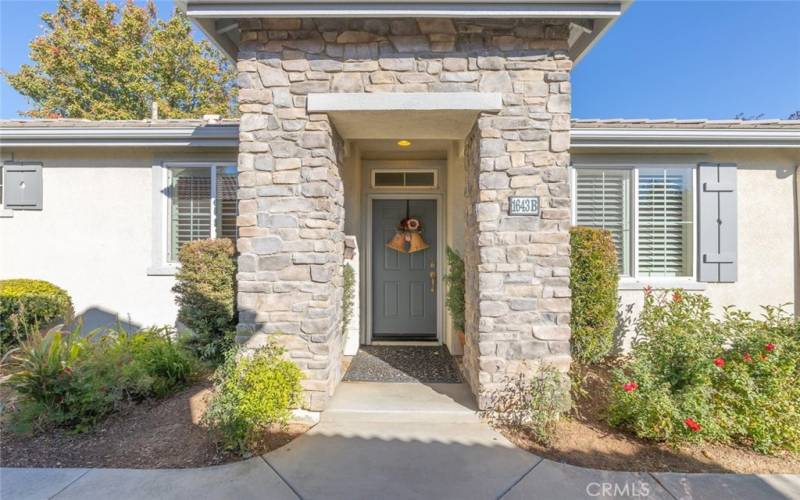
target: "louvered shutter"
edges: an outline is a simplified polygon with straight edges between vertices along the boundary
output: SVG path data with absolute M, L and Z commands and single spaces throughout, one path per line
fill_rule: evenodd
M 211 180 L 209 168 L 186 168 L 172 170 L 171 198 L 172 202 L 171 223 L 171 260 L 177 260 L 177 255 L 181 246 L 187 242 L 199 239 L 211 238 Z
M 217 216 L 216 223 L 217 238 L 228 238 L 236 240 L 237 234 L 236 218 L 238 213 L 237 188 L 238 188 L 237 175 L 234 168 L 232 173 L 218 166 L 216 188 L 217 192 L 216 203 Z
M 630 260 L 629 256 L 630 242 L 630 170 L 621 170 L 578 169 L 576 173 L 576 225 L 606 229 L 611 233 L 617 252 L 620 274 L 630 276 Z
M 678 169 L 644 168 L 639 170 L 638 191 L 638 271 L 641 276 L 666 276 L 675 277 L 691 275 L 692 217 L 691 182 L 690 169 Z
M 735 282 L 737 278 L 737 175 L 736 164 L 716 164 L 702 163 L 698 165 L 699 191 L 698 201 L 699 209 L 699 259 L 698 268 L 699 280 L 703 282 Z

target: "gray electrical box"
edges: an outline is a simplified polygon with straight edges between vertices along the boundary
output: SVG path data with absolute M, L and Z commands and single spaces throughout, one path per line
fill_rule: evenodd
M 25 162 L 3 162 L 4 176 L 4 205 L 6 209 L 21 210 L 42 210 L 42 164 Z

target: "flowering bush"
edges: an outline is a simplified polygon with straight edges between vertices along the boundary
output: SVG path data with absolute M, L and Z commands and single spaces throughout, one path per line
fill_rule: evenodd
M 611 424 L 631 429 L 637 436 L 670 442 L 713 440 L 723 442 L 733 441 L 750 446 L 761 452 L 774 452 L 781 449 L 800 451 L 800 388 L 794 383 L 800 374 L 800 323 L 777 308 L 767 308 L 763 319 L 757 320 L 740 311 L 728 308 L 720 321 L 711 316 L 709 299 L 677 290 L 657 295 L 647 290 L 639 324 L 640 338 L 634 343 L 631 354 L 614 374 L 609 415 Z
M 623 368 L 615 372 L 609 415 L 612 424 L 627 427 L 640 437 L 664 441 L 697 440 L 708 437 L 721 437 L 722 433 L 714 417 L 712 384 L 717 368 L 713 361 L 723 353 L 722 339 L 711 315 L 708 300 L 701 296 L 678 293 L 656 295 L 648 291 L 645 296 L 645 303 L 639 319 L 640 338 L 633 345 L 631 356 Z
M 729 339 L 730 347 L 724 356 L 725 364 L 716 381 L 719 410 L 726 433 L 736 440 L 750 444 L 755 450 L 768 453 L 780 449 L 800 452 L 800 387 L 797 383 L 800 372 L 800 323 L 778 308 L 767 307 L 763 319 L 757 320 L 740 311 L 728 310 L 722 325 L 725 337 Z

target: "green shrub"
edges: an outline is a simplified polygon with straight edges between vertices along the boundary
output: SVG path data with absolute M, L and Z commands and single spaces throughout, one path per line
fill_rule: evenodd
M 611 424 L 628 428 L 640 437 L 669 442 L 722 438 L 719 420 L 715 415 L 712 386 L 717 368 L 713 361 L 722 354 L 722 337 L 711 315 L 709 300 L 701 295 L 685 294 L 681 292 L 655 294 L 647 291 L 638 324 L 640 337 L 633 345 L 630 358 L 621 369 L 614 373 L 609 412 Z M 692 422 L 700 423 L 700 428 L 694 428 Z
M 140 400 L 148 398 L 159 398 L 171 393 L 188 382 L 196 369 L 196 361 L 172 339 L 167 329 L 152 328 L 130 333 L 121 328 L 96 339 L 92 346 L 92 355 L 87 362 L 87 368 L 97 375 L 115 395 L 116 400 Z
M 179 309 L 178 319 L 192 331 L 192 335 L 187 339 L 187 345 L 203 359 L 219 361 L 234 342 L 237 321 L 236 300 L 236 274 L 235 251 L 233 244 L 230 239 L 195 240 L 182 246 L 179 252 L 180 268 L 176 274 L 176 284 L 173 289 Z
M 346 263 L 343 267 L 343 290 L 342 313 L 342 332 L 345 333 L 352 318 L 356 290 L 355 289 L 355 273 L 353 267 Z
M 520 376 L 509 381 L 503 389 L 491 395 L 486 417 L 499 425 L 523 432 L 541 444 L 549 447 L 555 436 L 557 423 L 561 417 L 571 406 L 568 377 L 551 365 L 545 365 L 539 371 L 538 375 L 532 378 Z
M 453 248 L 447 247 L 448 272 L 445 276 L 445 281 L 447 285 L 446 306 L 451 316 L 455 328 L 459 331 L 464 331 L 465 327 L 465 273 L 464 262 L 460 255 Z
M 42 329 L 49 328 L 60 322 L 66 322 L 72 319 L 73 311 L 72 302 L 66 291 L 46 281 L 27 279 L 13 279 L 9 280 L 0 280 L 0 353 L 5 352 L 32 333 L 37 333 Z
M 191 378 L 195 368 L 194 360 L 168 337 L 166 330 L 143 330 L 130 335 L 121 329 L 101 336 L 97 332 L 83 338 L 77 330 L 69 334 L 54 331 L 42 336 L 34 335 L 24 340 L 9 361 L 9 385 L 18 397 L 18 411 L 15 415 L 18 429 L 27 430 L 52 425 L 70 427 L 79 431 L 86 430 L 108 414 L 117 409 L 122 402 L 166 395 L 183 385 Z
M 612 349 L 614 342 L 614 334 L 617 327 L 617 309 L 618 301 L 617 292 L 619 277 L 617 258 L 613 239 L 608 231 L 594 228 L 582 227 L 575 227 L 570 230 L 571 258 L 570 283 L 572 299 L 571 330 L 572 353 L 575 359 L 583 363 L 593 363 L 602 360 Z
M 730 344 L 722 358 L 726 363 L 719 369 L 715 386 L 718 397 L 718 407 L 725 432 L 735 441 L 750 445 L 759 452 L 772 453 L 782 449 L 800 453 L 800 386 L 796 383 L 800 376 L 800 322 L 778 308 L 766 307 L 763 319 L 757 321 L 744 312 L 728 309 L 721 325 Z
M 113 397 L 98 377 L 90 371 L 83 369 L 91 354 L 92 344 L 78 335 L 63 334 L 57 330 L 43 336 L 33 335 L 22 341 L 19 348 L 10 359 L 11 374 L 8 380 L 9 385 L 19 398 L 16 419 L 17 428 L 24 431 L 43 427 L 48 424 L 74 426 L 81 431 L 112 410 L 114 402 Z
M 630 357 L 624 361 L 623 367 L 614 373 L 609 412 L 610 423 L 630 430 L 640 437 L 673 443 L 688 441 L 736 442 L 762 452 L 772 453 L 779 450 L 800 451 L 800 390 L 796 383 L 800 373 L 800 326 L 796 319 L 773 308 L 767 308 L 764 319 L 756 320 L 741 311 L 728 309 L 721 321 L 711 317 L 709 300 L 703 296 L 687 294 L 680 290 L 654 294 L 648 290 L 638 325 L 641 337 L 634 343 Z
M 217 370 L 214 377 L 215 384 L 213 397 L 203 418 L 205 424 L 219 432 L 225 447 L 244 453 L 256 447 L 262 434 L 273 424 L 285 425 L 291 414 L 290 409 L 300 405 L 302 390 L 300 384 L 302 373 L 295 364 L 282 358 L 283 349 L 271 344 L 257 350 L 250 355 L 237 356 L 234 348 L 229 352 L 224 363 Z

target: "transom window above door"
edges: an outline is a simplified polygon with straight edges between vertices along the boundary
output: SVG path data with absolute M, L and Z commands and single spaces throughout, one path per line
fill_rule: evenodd
M 411 170 L 383 169 L 372 170 L 372 181 L 371 183 L 373 188 L 429 188 L 433 189 L 438 187 L 437 171 L 435 169 L 429 170 L 421 170 L 417 169 Z
M 694 277 L 694 233 L 695 221 L 693 167 L 668 167 L 632 166 L 628 167 L 581 167 L 575 169 L 575 225 L 607 229 L 611 233 L 617 252 L 620 275 L 624 277 Z
M 237 201 L 237 190 L 238 186 L 236 165 L 223 164 L 185 164 L 181 165 L 167 165 L 168 184 L 166 193 L 169 201 L 168 219 L 168 261 L 176 263 L 178 252 L 183 245 L 193 240 L 213 238 L 228 238 L 235 240 L 237 235 L 236 220 L 238 210 Z

